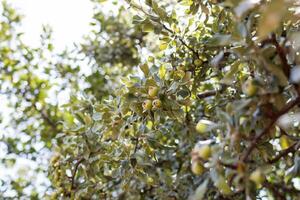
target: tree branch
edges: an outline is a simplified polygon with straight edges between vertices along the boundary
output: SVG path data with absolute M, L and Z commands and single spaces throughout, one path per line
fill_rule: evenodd
M 223 161 L 219 160 L 218 163 L 223 166 L 227 168 L 234 169 L 234 170 L 237 169 L 237 165 L 236 164 L 232 164 L 224 163 Z
M 265 135 L 267 134 L 274 125 L 279 118 L 283 115 L 287 113 L 292 108 L 300 103 L 300 97 L 298 96 L 297 98 L 291 101 L 281 110 L 277 113 L 275 115 L 271 121 L 265 129 L 253 139 L 249 147 L 245 152 L 241 160 L 245 162 L 248 158 L 251 153 L 257 145 L 258 141 Z
M 272 192 L 275 199 L 278 200 L 286 200 L 285 196 L 281 193 L 279 191 L 277 187 L 270 183 L 266 181 L 263 185 L 263 186 L 267 188 Z
M 225 89 L 223 86 L 222 88 L 218 90 L 214 90 L 206 91 L 202 93 L 197 94 L 197 97 L 200 99 L 206 98 L 211 96 L 215 96 L 216 94 L 225 90 Z
M 293 194 L 299 196 L 300 192 L 300 191 L 295 188 L 292 188 L 288 187 L 283 183 L 273 183 L 266 181 L 265 181 L 263 185 L 265 187 L 271 190 L 274 195 L 274 198 L 280 200 L 285 200 L 286 198 L 284 194 Z M 280 192 L 281 190 L 281 194 Z
M 73 174 L 72 172 L 71 183 L 71 188 L 72 190 L 75 189 L 75 179 L 78 169 L 79 165 L 84 161 L 84 158 L 80 158 L 76 163 L 74 169 Z
M 272 159 L 268 161 L 269 164 L 273 164 L 280 160 L 283 157 L 289 154 L 290 153 L 296 152 L 299 148 L 299 144 L 300 144 L 299 142 L 295 142 L 295 143 L 286 149 L 279 152 L 279 154 Z
M 300 137 L 295 136 L 291 135 L 289 135 L 286 131 L 281 128 L 280 127 L 280 131 L 282 135 L 286 135 L 289 139 L 296 141 L 300 141 Z
M 198 58 L 199 58 L 199 53 L 194 49 L 187 44 L 183 39 L 184 38 L 182 38 L 178 36 L 170 29 L 163 24 L 162 23 L 163 28 L 175 36 L 175 38 L 178 38 L 181 43 L 188 49 Z
M 276 49 L 277 52 L 281 60 L 283 67 L 283 71 L 286 77 L 289 78 L 290 74 L 290 64 L 289 66 L 288 61 L 286 57 L 286 52 L 284 48 L 282 47 L 281 47 L 276 38 L 276 36 L 273 32 L 271 42 L 275 45 Z

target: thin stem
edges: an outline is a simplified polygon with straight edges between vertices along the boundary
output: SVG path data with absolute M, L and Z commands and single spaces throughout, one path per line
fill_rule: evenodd
M 84 158 L 80 158 L 76 163 L 74 169 L 71 179 L 71 188 L 72 190 L 75 189 L 75 179 L 78 169 L 79 165 L 84 161 Z
M 300 144 L 299 142 L 295 142 L 295 143 L 291 145 L 291 146 L 286 149 L 279 152 L 279 154 L 272 159 L 268 161 L 269 164 L 273 164 L 280 160 L 283 157 L 289 154 L 289 153 L 293 153 L 297 151 L 299 148 L 299 144 Z

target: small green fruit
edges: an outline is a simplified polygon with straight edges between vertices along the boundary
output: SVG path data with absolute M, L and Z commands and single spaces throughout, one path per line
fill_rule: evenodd
M 154 181 L 152 177 L 147 177 L 147 183 L 151 185 L 155 182 Z
M 257 85 L 256 85 L 254 81 L 255 80 L 249 79 L 243 84 L 242 89 L 243 93 L 250 97 L 255 95 L 257 93 L 258 89 Z
M 192 162 L 191 168 L 192 172 L 196 175 L 200 175 L 203 174 L 204 170 L 204 168 L 202 164 L 198 162 Z
M 256 169 L 255 171 L 250 174 L 249 179 L 254 182 L 258 185 L 262 184 L 264 182 L 265 178 L 265 177 L 261 170 L 260 169 Z
M 201 120 L 197 123 L 196 128 L 197 132 L 202 133 L 208 132 L 211 128 L 211 127 L 213 124 L 214 123 L 208 120 Z
M 161 108 L 162 104 L 161 100 L 157 99 L 155 99 L 152 103 L 153 108 L 156 109 Z
M 200 66 L 203 62 L 203 61 L 199 59 L 195 59 L 197 60 L 194 60 L 194 64 L 197 66 Z
M 282 135 L 280 138 L 280 145 L 283 150 L 289 148 L 291 144 L 290 140 L 286 135 Z
M 142 105 L 144 111 L 146 111 L 151 110 L 152 106 L 152 101 L 150 100 L 145 100 Z
M 148 95 L 151 97 L 155 97 L 158 93 L 158 87 L 150 86 L 148 90 Z
M 148 62 L 149 62 L 153 63 L 155 59 L 154 58 L 153 56 L 149 56 L 148 58 Z
M 185 71 L 181 70 L 176 70 L 174 73 L 174 79 L 180 80 L 181 79 L 185 76 Z
M 198 151 L 198 153 L 199 157 L 200 157 L 205 160 L 207 160 L 210 156 L 211 158 L 211 149 L 209 145 L 203 145 L 205 146 L 201 146 Z

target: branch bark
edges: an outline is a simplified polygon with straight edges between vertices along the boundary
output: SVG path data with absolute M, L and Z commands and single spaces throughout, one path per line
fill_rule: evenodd
M 225 89 L 223 86 L 222 88 L 218 90 L 214 90 L 206 91 L 202 93 L 197 94 L 197 97 L 200 99 L 206 98 L 211 96 L 215 96 L 216 94 L 225 90 Z
M 297 151 L 299 148 L 299 144 L 300 144 L 299 142 L 295 142 L 295 143 L 286 149 L 279 152 L 279 154 L 272 159 L 268 161 L 269 164 L 273 164 L 277 162 L 283 157 L 289 154 L 289 153 L 293 153 Z
M 74 169 L 73 174 L 72 172 L 71 183 L 71 188 L 72 190 L 75 189 L 75 179 L 78 169 L 79 165 L 84 161 L 84 158 L 80 158 L 76 163 Z
M 180 42 L 188 49 L 198 58 L 199 58 L 199 53 L 194 49 L 187 44 L 183 39 L 184 38 L 182 38 L 177 35 L 170 29 L 163 24 L 162 23 L 163 28 L 169 32 L 173 35 L 178 39 L 179 39 Z
M 257 145 L 258 141 L 265 135 L 266 135 L 275 124 L 280 117 L 288 112 L 295 106 L 299 104 L 300 104 L 300 97 L 298 96 L 297 98 L 291 101 L 281 110 L 276 114 L 266 128 L 259 134 L 253 139 L 250 145 L 243 155 L 241 160 L 245 162 L 246 162 L 249 156 L 254 149 Z
M 273 32 L 272 36 L 272 40 L 271 38 L 273 44 L 275 45 L 277 53 L 281 60 L 283 66 L 281 67 L 283 67 L 283 71 L 286 77 L 289 78 L 290 74 L 290 68 L 291 68 L 286 57 L 286 53 L 285 49 L 281 46 L 280 45 L 277 40 L 276 37 L 276 36 Z

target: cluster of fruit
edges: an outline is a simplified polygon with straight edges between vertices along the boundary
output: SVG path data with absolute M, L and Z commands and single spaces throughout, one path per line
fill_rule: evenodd
M 187 71 L 186 67 L 183 65 L 179 65 L 176 70 L 172 71 L 170 75 L 171 75 L 171 77 L 175 80 L 182 80 L 182 82 L 186 82 L 185 83 L 190 81 L 192 77 L 192 73 L 191 71 Z
M 196 175 L 201 175 L 204 173 L 206 169 L 204 165 L 210 159 L 215 151 L 215 150 L 211 144 L 203 144 L 201 145 L 196 145 L 196 147 L 192 150 L 191 167 L 191 171 Z M 262 169 L 258 168 L 253 171 L 248 176 L 249 180 L 255 183 L 257 187 L 261 187 L 265 180 L 265 176 Z M 212 122 L 208 120 L 201 119 L 197 124 L 196 127 L 196 131 L 201 134 L 204 134 L 212 130 L 217 125 Z M 226 185 L 222 178 L 218 180 L 216 185 L 217 187 L 222 189 L 225 193 L 230 191 L 230 190 Z M 243 163 L 239 163 L 237 167 L 237 171 L 243 176 L 245 175 L 245 166 Z M 252 88 L 251 95 L 254 95 Z M 249 93 L 246 94 L 249 95 Z
M 162 107 L 162 103 L 160 99 L 159 100 L 157 96 L 158 94 L 159 88 L 154 86 L 150 86 L 148 90 L 148 93 L 149 99 L 145 100 L 142 105 L 144 113 L 146 111 L 152 110 L 156 110 Z
M 212 153 L 212 152 L 211 148 L 209 144 L 203 144 L 205 145 L 197 146 L 195 147 L 192 152 L 192 163 L 191 168 L 192 172 L 196 175 L 202 175 L 205 170 L 204 163 L 211 157 Z

